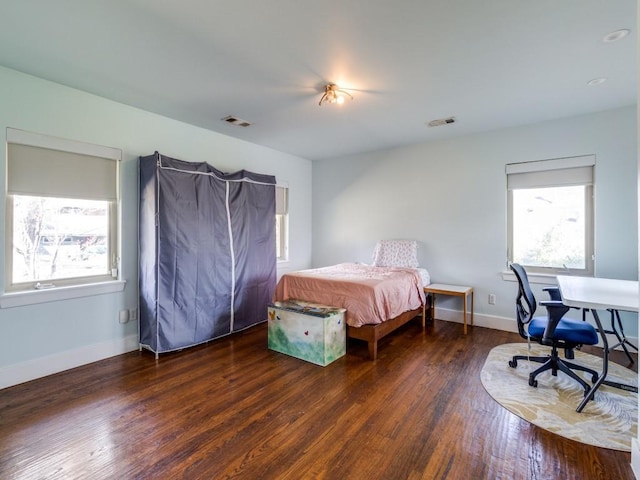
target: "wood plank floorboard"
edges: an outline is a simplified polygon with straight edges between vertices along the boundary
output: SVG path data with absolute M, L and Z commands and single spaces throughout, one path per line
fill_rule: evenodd
M 350 339 L 346 356 L 323 368 L 267 349 L 266 324 L 181 352 L 161 355 L 158 360 L 148 351 L 125 354 L 0 391 L 0 479 L 386 479 L 633 479 L 630 454 L 578 444 L 536 427 L 501 408 L 484 390 L 478 377 L 488 352 L 498 344 L 524 341 L 516 334 L 473 326 L 465 338 L 460 324 L 434 321 L 424 333 L 416 320 L 380 341 L 378 361 L 370 362 L 366 343 Z M 622 363 L 623 356 L 615 354 L 614 359 Z

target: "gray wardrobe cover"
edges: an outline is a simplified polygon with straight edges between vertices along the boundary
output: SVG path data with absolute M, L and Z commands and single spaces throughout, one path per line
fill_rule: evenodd
M 185 162 L 156 153 L 140 158 L 139 253 L 139 280 L 140 302 L 139 336 L 141 346 L 160 353 L 195 345 L 251 326 L 266 320 L 267 306 L 272 299 L 276 282 L 275 209 L 275 177 L 243 171 L 226 174 L 205 163 Z

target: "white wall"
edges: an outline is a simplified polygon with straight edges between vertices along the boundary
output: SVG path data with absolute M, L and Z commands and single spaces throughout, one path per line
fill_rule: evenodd
M 123 223 L 122 271 L 127 282 L 125 292 L 0 310 L 0 388 L 137 347 L 137 323 L 120 325 L 117 311 L 137 305 L 137 157 L 156 151 L 189 161 L 207 161 L 224 172 L 245 169 L 274 175 L 290 185 L 290 262 L 279 266 L 279 272 L 348 261 L 370 262 L 375 241 L 382 238 L 414 238 L 421 242 L 420 258 L 436 281 L 469 284 L 476 288 L 476 311 L 480 319 L 513 319 L 514 283 L 502 281 L 500 273 L 505 270 L 506 234 L 505 163 L 588 154 L 596 154 L 596 266 L 598 275 L 629 279 L 638 277 L 637 171 L 636 162 L 637 138 L 635 107 L 402 148 L 318 162 L 309 161 L 192 126 L 0 67 L 0 136 L 9 127 L 123 149 L 124 158 L 121 171 Z M 0 268 L 4 271 L 4 222 L 0 222 Z M 0 182 L 5 183 L 5 149 L 0 149 Z M 496 293 L 497 305 L 487 305 L 487 293 Z M 444 305 L 458 310 L 461 306 L 453 299 Z M 5 209 L 3 196 L 0 209 Z
M 636 280 L 638 271 L 637 152 L 636 107 L 628 107 L 610 111 L 395 149 L 313 162 L 313 266 L 321 266 L 346 261 L 370 262 L 376 239 L 406 238 L 419 240 L 421 264 L 429 269 L 434 282 L 473 285 L 476 297 L 475 310 L 480 324 L 515 329 L 514 303 L 516 292 L 514 283 L 502 280 L 501 272 L 506 271 L 506 185 L 505 164 L 510 163 L 591 154 L 596 154 L 596 272 L 598 276 Z M 441 303 L 445 308 L 462 309 L 459 300 L 453 299 Z M 488 305 L 488 293 L 496 294 L 496 305 Z
M 261 173 L 272 174 L 289 185 L 290 203 L 290 261 L 283 268 L 298 269 L 310 267 L 311 258 L 311 181 L 312 167 L 310 161 L 215 133 L 0 67 L 0 138 L 5 139 L 6 126 L 84 142 L 119 148 L 124 151 L 121 172 L 122 196 L 122 271 L 127 282 L 124 292 L 28 306 L 0 309 L 0 388 L 43 375 L 137 348 L 137 323 L 132 321 L 122 326 L 118 321 L 118 310 L 137 307 L 137 157 L 158 151 L 166 155 L 190 161 L 206 161 L 222 171 L 245 169 Z M 4 273 L 5 231 L 4 220 L 0 223 L 0 270 Z M 0 184 L 5 185 L 6 149 L 0 150 Z M 4 212 L 5 200 L 0 198 L 0 209 Z

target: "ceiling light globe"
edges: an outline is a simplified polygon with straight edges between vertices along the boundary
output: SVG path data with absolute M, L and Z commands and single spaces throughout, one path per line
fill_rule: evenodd
M 607 81 L 607 78 L 603 77 L 599 77 L 601 78 L 595 78 L 587 82 L 587 85 L 590 86 L 595 86 L 600 85 Z
M 603 42 L 608 43 L 616 42 L 617 41 L 625 37 L 630 33 L 630 29 L 622 29 L 610 33 L 604 36 L 603 38 Z

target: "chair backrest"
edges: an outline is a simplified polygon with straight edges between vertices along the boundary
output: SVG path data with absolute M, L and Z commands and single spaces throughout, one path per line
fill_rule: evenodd
M 513 263 L 509 266 L 514 273 L 518 281 L 519 287 L 518 294 L 516 300 L 516 315 L 519 333 L 522 337 L 527 338 L 527 333 L 525 327 L 533 318 L 536 310 L 536 300 L 529 283 L 525 269 L 519 264 Z

